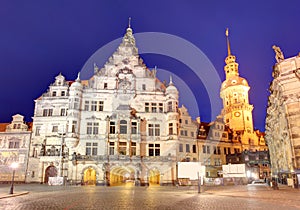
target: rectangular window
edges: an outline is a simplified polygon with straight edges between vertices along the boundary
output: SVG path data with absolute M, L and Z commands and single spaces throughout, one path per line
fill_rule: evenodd
M 60 116 L 66 116 L 66 109 L 64 108 L 62 108 L 60 112 Z
M 99 111 L 103 111 L 104 109 L 104 101 L 99 101 L 99 107 L 98 105 Z
M 149 145 L 148 151 L 149 149 L 148 153 L 149 151 L 149 156 L 154 156 L 154 144 L 149 144 Z
M 61 96 L 65 96 L 66 95 L 64 90 L 63 92 L 62 90 L 61 95 Z
M 172 112 L 172 102 L 168 102 L 167 106 L 168 104 L 167 109 L 168 112 Z
M 74 103 L 74 107 L 73 105 L 74 109 L 79 109 L 79 98 L 75 98 Z
M 109 155 L 114 155 L 114 142 L 109 142 Z
M 94 123 L 93 126 L 93 134 L 96 135 L 98 134 L 99 130 L 99 123 Z
M 227 154 L 227 149 L 228 148 L 224 147 L 224 154 Z
M 194 132 L 191 132 L 191 137 L 194 137 Z
M 49 109 L 48 112 L 48 116 L 52 116 L 53 112 L 53 109 Z
M 135 156 L 136 154 L 136 142 L 131 142 L 131 156 Z
M 216 154 L 217 154 L 217 150 L 215 146 L 213 148 L 213 153 Z
M 120 134 L 127 134 L 127 121 L 125 120 L 121 120 L 120 123 Z
M 154 128 L 153 124 L 149 124 L 148 127 L 148 132 L 149 136 L 154 136 Z
M 89 101 L 85 101 L 84 106 L 84 111 L 89 111 L 89 107 L 90 105 Z
M 111 121 L 110 124 L 110 134 L 115 134 L 116 132 L 115 122 Z
M 92 101 L 91 104 L 91 111 L 97 111 L 97 101 Z
M 149 151 L 148 149 L 149 155 L 150 156 L 160 156 L 160 144 L 149 144 L 149 149 L 148 147 Z
M 218 145 L 217 150 L 217 154 L 221 154 L 221 149 Z
M 155 144 L 155 156 L 160 156 L 160 144 Z
M 185 124 L 188 124 L 188 120 L 185 120 Z
M 92 151 L 92 155 L 97 155 L 97 151 L 98 143 L 93 143 Z
M 98 143 L 94 143 L 96 142 L 92 143 L 88 142 L 86 144 L 86 155 L 97 155 L 97 150 L 98 150 L 97 146 L 98 148 Z
M 210 154 L 210 146 L 207 146 L 207 154 Z
M 158 107 L 159 111 L 159 113 L 163 113 L 163 103 L 159 103 Z
M 156 113 L 157 111 L 157 104 L 156 103 L 152 103 L 151 106 L 152 111 L 151 109 L 152 114 L 153 113 Z
M 10 150 L 12 148 L 19 148 L 19 141 L 9 141 L 9 146 Z
M 155 136 L 160 136 L 160 125 L 159 124 L 155 124 Z
M 190 145 L 188 144 L 186 144 L 186 152 L 189 153 L 190 151 Z
M 119 142 L 119 154 L 122 155 L 126 155 L 127 142 Z
M 72 131 L 70 132 L 75 133 L 76 131 L 77 125 L 77 121 L 72 121 Z
M 206 153 L 206 146 L 204 144 L 202 147 L 202 153 Z
M 90 135 L 92 134 L 92 128 L 93 126 L 91 122 L 88 122 L 87 125 L 87 134 Z
M 104 83 L 104 89 L 107 89 L 108 85 L 107 83 Z
M 144 84 L 142 84 L 142 90 L 146 90 L 146 85 Z
M 149 124 L 148 127 L 148 132 L 149 136 L 160 136 L 160 125 L 158 124 Z
M 192 147 L 193 153 L 196 153 L 196 145 L 193 145 L 193 149 Z
M 86 155 L 91 155 L 91 143 L 86 143 Z
M 48 109 L 44 109 L 43 112 L 43 116 L 47 116 L 48 114 Z
M 173 135 L 173 123 L 169 123 L 169 135 Z
M 58 126 L 53 126 L 52 128 L 52 132 L 58 132 Z
M 39 126 L 37 126 L 35 132 L 35 136 L 40 136 L 40 131 L 41 127 Z
M 148 112 L 146 113 L 150 112 L 150 107 L 149 103 L 145 103 L 145 112 Z
M 131 122 L 131 134 L 137 134 L 137 122 Z
M 179 152 L 183 152 L 183 144 L 179 144 Z
M 56 91 L 53 91 L 52 96 L 56 96 Z

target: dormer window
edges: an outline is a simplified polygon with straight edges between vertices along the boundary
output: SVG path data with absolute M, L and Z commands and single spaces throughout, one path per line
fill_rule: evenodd
M 66 95 L 64 90 L 63 92 L 62 90 L 61 95 L 61 96 L 65 96 Z
M 104 89 L 107 89 L 108 88 L 108 84 L 106 83 L 104 83 Z
M 52 96 L 56 96 L 57 95 L 56 91 L 53 91 L 52 94 Z
M 13 129 L 20 129 L 21 128 L 21 124 L 14 124 L 13 127 Z

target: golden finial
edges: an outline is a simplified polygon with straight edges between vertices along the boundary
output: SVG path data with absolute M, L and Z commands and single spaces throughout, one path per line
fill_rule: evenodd
M 227 41 L 227 44 L 228 56 L 232 55 L 231 54 L 230 46 L 229 37 L 229 30 L 230 29 L 226 28 L 226 32 L 225 33 Z

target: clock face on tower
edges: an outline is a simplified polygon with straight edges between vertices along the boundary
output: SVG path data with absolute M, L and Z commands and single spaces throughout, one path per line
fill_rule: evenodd
M 241 115 L 240 112 L 235 112 L 234 115 L 235 117 L 239 117 Z

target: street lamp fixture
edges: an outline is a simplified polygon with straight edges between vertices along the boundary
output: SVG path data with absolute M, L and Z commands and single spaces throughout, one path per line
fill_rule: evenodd
M 13 169 L 12 182 L 11 181 L 10 193 L 8 194 L 13 194 L 14 186 L 14 181 L 15 171 L 18 167 L 18 163 L 17 162 L 13 162 L 10 167 Z

